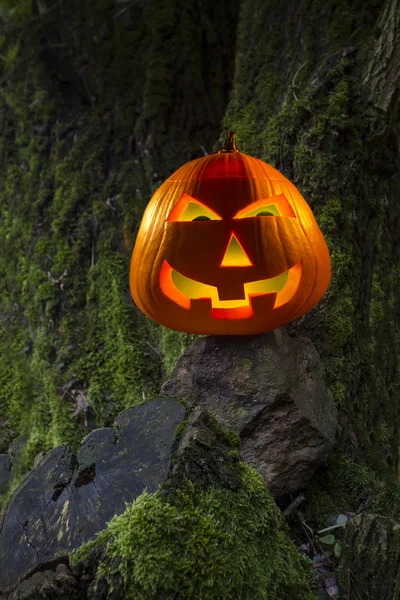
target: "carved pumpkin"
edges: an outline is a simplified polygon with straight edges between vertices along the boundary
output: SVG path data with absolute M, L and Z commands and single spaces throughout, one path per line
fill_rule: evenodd
M 228 132 L 225 146 L 215 153 L 189 162 L 177 170 L 156 190 L 145 211 L 138 234 L 131 261 L 130 286 L 132 297 L 139 308 L 152 319 L 169 328 L 197 334 L 256 334 L 279 327 L 299 317 L 315 306 L 325 293 L 330 279 L 330 260 L 327 246 L 310 208 L 295 186 L 279 172 L 266 163 L 240 152 L 236 146 L 234 132 Z

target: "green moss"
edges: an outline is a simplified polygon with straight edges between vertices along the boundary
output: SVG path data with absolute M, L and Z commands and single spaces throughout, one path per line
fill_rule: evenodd
M 190 407 L 191 408 L 188 402 L 183 398 L 177 398 L 178 402 L 185 408 L 187 415 L 190 411 Z
M 73 419 L 74 401 L 69 389 L 86 391 L 100 425 L 108 419 L 113 405 L 117 411 L 134 403 L 145 394 L 151 399 L 152 387 L 149 374 L 154 381 L 154 361 L 145 360 L 143 334 L 139 332 L 125 299 L 129 257 L 120 258 L 114 247 L 105 258 L 105 274 L 97 280 L 109 294 L 101 299 L 88 274 L 91 264 L 103 247 L 115 246 L 115 223 L 109 220 L 110 208 L 99 202 L 107 131 L 101 131 L 102 118 L 95 115 L 83 134 L 73 140 L 66 138 L 60 122 L 53 138 L 50 131 L 57 98 L 48 94 L 51 88 L 43 66 L 32 64 L 26 84 L 14 82 L 3 96 L 6 106 L 7 121 L 4 126 L 15 130 L 15 139 L 8 137 L 9 166 L 3 164 L 3 183 L 9 205 L 0 224 L 2 244 L 0 268 L 14 314 L 14 329 L 4 329 L 2 336 L 3 349 L 12 349 L 12 359 L 4 353 L 4 377 L 0 385 L 7 425 L 14 434 L 28 433 L 31 459 L 38 448 L 45 449 L 68 440 L 75 449 L 85 432 L 81 418 Z M 110 335 L 96 348 L 92 338 L 104 334 Z M 25 160 L 28 167 L 23 169 L 16 166 Z M 16 380 L 21 380 L 21 386 L 13 385 Z M 95 228 L 102 228 L 101 237 Z M 24 333 L 15 338 L 15 331 Z M 87 292 L 87 281 L 92 285 Z M 96 319 L 96 332 L 92 324 Z M 91 301 L 86 305 L 87 294 Z M 106 363 L 109 354 L 113 359 Z
M 319 527 L 325 527 L 343 510 L 356 510 L 367 500 L 372 503 L 373 498 L 380 494 L 382 490 L 382 482 L 367 465 L 359 464 L 346 456 L 343 452 L 336 451 L 330 455 L 325 464 L 314 477 L 306 493 L 306 501 L 303 508 L 307 522 L 314 523 Z M 380 505 L 384 505 L 383 498 Z
M 185 429 L 188 424 L 189 420 L 187 419 L 186 419 L 183 421 L 177 426 L 174 433 L 174 437 L 177 438 L 181 436 Z
M 393 520 L 372 513 L 362 513 L 355 518 L 346 526 L 346 530 L 343 556 L 338 568 L 339 581 L 342 589 L 349 589 L 349 597 L 361 597 L 359 591 L 367 598 L 383 598 L 389 600 L 396 600 L 400 592 L 400 526 Z
M 238 449 L 240 445 L 240 436 L 232 430 L 222 426 L 214 416 L 210 414 L 208 414 L 206 419 L 206 423 L 214 432 L 220 439 L 227 443 L 227 445 L 234 449 Z
M 380 485 L 377 489 L 377 491 L 372 508 L 372 512 L 391 518 L 397 522 L 400 520 L 400 487 L 397 483 L 393 482 L 390 484 Z
M 186 348 L 196 339 L 203 336 L 201 336 L 194 334 L 188 334 L 168 329 L 164 327 L 161 327 L 161 350 L 163 357 L 163 368 L 165 380 L 169 376 L 176 362 L 183 351 Z
M 244 464 L 243 486 L 237 492 L 214 488 L 198 494 L 189 480 L 171 501 L 161 497 L 158 492 L 152 495 L 144 493 L 132 504 L 127 505 L 125 513 L 111 520 L 107 528 L 92 541 L 77 550 L 70 558 L 73 564 L 85 559 L 94 548 L 103 547 L 106 552 L 97 572 L 97 578 L 106 578 L 111 586 L 116 585 L 115 575 L 122 575 L 123 585 L 116 588 L 116 598 L 150 600 L 157 597 L 186 599 L 199 597 L 212 600 L 234 599 L 263 600 L 291 600 L 295 597 L 310 600 L 315 599 L 312 570 L 308 561 L 298 553 L 288 535 L 288 530 L 284 520 L 257 473 Z

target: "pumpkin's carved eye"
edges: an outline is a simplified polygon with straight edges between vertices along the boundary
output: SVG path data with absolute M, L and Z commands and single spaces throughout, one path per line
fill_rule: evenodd
M 280 194 L 281 195 L 274 196 L 270 198 L 265 198 L 252 203 L 237 213 L 234 218 L 239 219 L 253 217 L 276 216 L 295 217 L 294 211 L 284 195 Z
M 211 209 L 199 201 L 189 196 L 188 194 L 184 193 L 168 217 L 167 221 L 196 221 L 217 220 L 221 220 L 221 217 Z

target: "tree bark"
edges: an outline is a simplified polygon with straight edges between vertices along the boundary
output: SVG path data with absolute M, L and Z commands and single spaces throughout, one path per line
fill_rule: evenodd
M 393 114 L 397 114 L 398 109 L 394 104 L 399 102 L 400 70 L 400 2 L 397 0 L 386 1 L 377 24 L 377 38 L 370 54 L 366 68 L 362 78 L 364 85 L 369 91 L 369 96 L 372 102 L 384 111 L 392 110 Z

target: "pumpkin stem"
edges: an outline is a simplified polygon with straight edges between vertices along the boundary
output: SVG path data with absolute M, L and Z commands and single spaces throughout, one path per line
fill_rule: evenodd
M 233 131 L 228 131 L 226 135 L 225 143 L 223 147 L 217 150 L 216 153 L 229 153 L 238 152 L 239 150 L 236 143 L 236 133 Z

